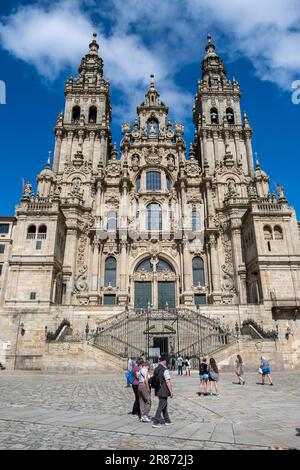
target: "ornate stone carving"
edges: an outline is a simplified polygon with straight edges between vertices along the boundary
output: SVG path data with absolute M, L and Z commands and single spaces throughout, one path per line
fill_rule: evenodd
M 79 272 L 75 280 L 75 292 L 83 292 L 88 291 L 87 273 L 88 267 L 85 265 L 83 265 L 79 270 Z

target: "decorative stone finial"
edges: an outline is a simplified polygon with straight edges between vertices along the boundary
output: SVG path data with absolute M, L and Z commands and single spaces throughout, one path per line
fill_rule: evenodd
M 211 44 L 212 41 L 212 37 L 210 33 L 209 32 L 207 36 L 208 44 Z

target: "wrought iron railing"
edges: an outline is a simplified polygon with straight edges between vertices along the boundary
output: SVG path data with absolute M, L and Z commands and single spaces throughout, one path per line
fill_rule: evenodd
M 210 355 L 224 347 L 237 341 L 237 337 L 229 328 L 217 321 L 205 316 L 198 311 L 192 311 L 188 309 L 176 309 L 160 310 L 156 309 L 136 310 L 131 309 L 101 323 L 90 343 L 107 352 L 123 358 L 144 356 L 149 359 L 153 359 L 154 350 L 159 349 L 159 354 L 178 356 L 179 354 L 193 358 L 198 358 L 203 355 Z

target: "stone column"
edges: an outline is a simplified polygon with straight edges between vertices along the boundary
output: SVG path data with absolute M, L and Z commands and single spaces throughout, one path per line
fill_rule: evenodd
M 245 132 L 245 139 L 246 149 L 248 168 L 249 176 L 254 177 L 254 170 L 253 157 L 251 139 L 251 133 L 249 132 Z
M 96 228 L 100 228 L 101 212 L 102 193 L 102 186 L 100 181 L 97 182 L 96 201 L 96 208 L 95 212 L 96 224 Z
M 218 142 L 218 132 L 216 131 L 214 131 L 213 134 L 214 153 L 215 157 L 215 166 L 218 162 L 219 164 L 219 159 Z
M 211 185 L 209 181 L 207 181 L 206 184 L 207 205 L 207 214 L 209 222 L 209 226 L 212 226 L 213 224 L 213 219 L 215 216 L 215 210 L 212 198 L 212 194 Z
M 238 291 L 239 303 L 247 303 L 243 301 L 245 298 L 246 292 L 244 291 L 244 287 L 240 277 L 240 270 L 243 266 L 242 256 L 241 235 L 241 231 L 239 226 L 234 225 L 232 229 L 232 253 L 234 270 L 236 286 Z
M 71 131 L 69 131 L 67 135 L 67 148 L 66 161 L 68 164 L 71 160 L 72 154 L 72 150 L 73 132 Z
M 239 159 L 240 161 L 241 154 L 240 147 L 239 134 L 235 133 L 234 134 L 235 145 L 236 153 L 236 162 L 238 163 Z
M 211 275 L 213 291 L 212 293 L 214 302 L 216 303 L 220 303 L 221 297 L 221 282 L 220 265 L 218 253 L 217 248 L 217 240 L 215 234 L 210 234 L 209 239 L 210 253 L 211 271 Z
M 100 265 L 99 258 L 99 241 L 97 237 L 95 235 L 93 242 L 93 247 L 92 266 L 91 291 L 96 292 L 98 292 L 99 274 L 99 263 Z
M 91 131 L 89 135 L 89 162 L 92 163 L 93 161 L 94 153 L 94 149 L 96 133 L 93 131 Z
M 71 275 L 69 280 L 67 284 L 66 293 L 66 304 L 71 304 L 72 294 L 74 289 L 75 281 L 76 260 L 77 246 L 77 228 L 67 228 L 66 241 L 66 246 L 64 263 L 64 267 L 69 268 Z
M 62 130 L 57 130 L 55 135 L 56 135 L 55 147 L 53 165 L 53 169 L 54 173 L 57 173 L 59 168 L 60 159 L 62 140 Z
M 100 160 L 103 164 L 103 166 L 106 166 L 107 162 L 107 140 L 106 131 L 102 130 L 100 132 Z M 98 163 L 94 156 L 94 166 L 96 170 L 97 168 L 97 166 L 99 162 Z

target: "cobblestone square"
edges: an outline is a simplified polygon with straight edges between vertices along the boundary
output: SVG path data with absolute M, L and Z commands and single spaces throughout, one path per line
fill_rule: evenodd
M 87 374 L 49 373 L 17 371 L 13 372 L 3 371 L 0 374 L 0 449 L 139 449 L 190 450 L 201 449 L 269 449 L 275 447 L 300 449 L 300 401 L 299 397 L 300 377 L 296 372 L 273 373 L 274 387 L 259 385 L 259 375 L 254 373 L 246 374 L 246 386 L 239 386 L 233 373 L 222 373 L 220 385 L 221 393 L 219 397 L 198 397 L 198 376 L 195 370 L 190 377 L 178 376 L 173 371 L 172 378 L 176 396 L 169 401 L 170 415 L 175 425 L 156 429 L 147 423 L 141 423 L 127 413 L 132 409 L 133 393 L 130 388 L 126 388 L 123 371 L 112 373 L 91 372 Z M 152 395 L 152 416 L 156 410 L 157 398 Z

